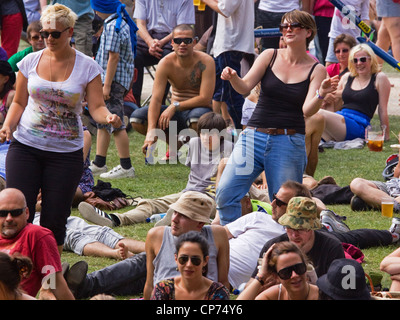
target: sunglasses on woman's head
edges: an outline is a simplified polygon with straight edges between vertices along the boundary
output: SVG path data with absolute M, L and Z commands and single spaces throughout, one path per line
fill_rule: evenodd
M 0 210 L 0 217 L 4 218 L 8 216 L 8 214 L 11 214 L 12 217 L 16 217 L 22 214 L 25 210 L 25 208 L 20 208 L 22 209 L 5 210 Z
M 294 270 L 297 275 L 303 275 L 306 271 L 307 268 L 306 267 L 305 263 L 300 263 L 284 268 L 277 272 L 279 277 L 283 280 L 287 280 L 291 278 L 293 272 Z
M 338 49 L 334 51 L 335 54 L 339 54 L 340 52 L 345 53 L 349 52 L 349 49 L 345 48 L 346 49 Z
M 190 258 L 192 264 L 196 266 L 199 266 L 201 263 L 201 257 L 197 256 L 190 256 L 190 257 L 187 255 L 182 255 L 178 257 L 178 262 L 182 265 L 186 264 Z
M 305 27 L 301 24 L 296 22 L 292 23 L 282 23 L 279 25 L 279 29 L 281 32 L 286 31 L 290 26 L 291 30 L 299 29 L 303 29 Z
M 367 61 L 368 57 L 362 57 L 358 58 L 354 58 L 353 60 L 354 64 L 356 64 L 360 61 L 361 63 L 365 63 Z
M 60 38 L 61 34 L 70 28 L 71 27 L 67 27 L 67 28 L 61 31 L 51 31 L 53 32 L 41 31 L 39 32 L 43 39 L 44 38 L 48 39 L 51 34 L 52 38 L 56 39 Z
M 173 38 L 174 43 L 178 45 L 180 45 L 182 42 L 187 45 L 192 43 L 193 42 L 193 38 Z
M 287 206 L 287 203 L 286 203 L 278 198 L 276 197 L 276 193 L 274 193 L 273 196 L 273 201 L 275 200 L 276 205 L 279 207 L 283 206 Z

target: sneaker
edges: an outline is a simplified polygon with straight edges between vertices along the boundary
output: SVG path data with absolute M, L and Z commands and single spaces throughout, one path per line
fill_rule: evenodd
M 322 224 L 331 232 L 337 232 L 342 233 L 350 231 L 350 228 L 341 220 L 345 220 L 346 217 L 342 217 L 334 213 L 333 211 L 329 210 L 322 210 L 320 214 L 320 219 Z
M 135 171 L 134 167 L 132 167 L 129 169 L 125 169 L 120 166 L 122 165 L 118 165 L 111 170 L 107 172 L 100 174 L 100 178 L 110 179 L 129 178 L 134 178 L 135 176 Z
M 99 167 L 92 162 L 94 161 L 91 161 L 91 163 L 89 167 L 90 171 L 91 170 L 93 175 L 99 175 L 103 173 L 107 172 L 107 167 L 105 164 L 103 167 Z
M 79 298 L 79 288 L 81 287 L 85 280 L 87 273 L 88 269 L 88 265 L 86 261 L 79 261 L 76 263 L 71 267 L 66 275 L 66 281 L 69 288 L 75 298 Z
M 115 227 L 116 225 L 110 215 L 86 202 L 80 202 L 79 206 L 78 204 L 78 209 L 83 218 L 97 225 L 110 227 L 111 228 Z
M 350 206 L 353 211 L 368 211 L 374 209 L 369 205 L 364 201 L 364 200 L 359 197 L 355 195 L 351 198 L 350 205 Z
M 392 219 L 392 224 L 389 229 L 393 237 L 393 242 L 395 242 L 399 240 L 400 234 L 400 218 L 395 217 L 393 218 Z

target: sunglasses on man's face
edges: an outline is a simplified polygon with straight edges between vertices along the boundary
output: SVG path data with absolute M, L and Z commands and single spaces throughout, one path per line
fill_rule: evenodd
M 41 31 L 39 32 L 42 37 L 47 39 L 51 34 L 52 38 L 56 39 L 60 38 L 61 34 L 70 28 L 71 27 L 67 27 L 67 28 L 61 31 L 51 31 L 53 32 Z
M 4 218 L 8 216 L 8 214 L 11 214 L 12 217 L 16 217 L 20 215 L 24 212 L 25 212 L 25 208 L 20 208 L 22 209 L 5 210 L 0 210 L 0 217 Z
M 201 257 L 197 256 L 190 256 L 190 257 L 187 255 L 182 255 L 178 257 L 178 262 L 182 265 L 186 264 L 190 258 L 192 264 L 196 266 L 199 266 L 201 263 L 202 262 Z
M 354 64 L 357 64 L 358 62 L 365 63 L 367 61 L 368 57 L 361 57 L 359 58 L 354 58 L 353 60 Z
M 334 51 L 335 54 L 339 54 L 340 52 L 345 53 L 349 52 L 349 49 L 345 48 L 343 49 L 338 49 Z
M 295 30 L 302 29 L 305 27 L 301 24 L 296 22 L 292 23 L 281 23 L 279 26 L 279 30 L 282 32 L 286 32 L 288 29 L 289 28 L 294 31 Z
M 174 43 L 178 45 L 180 45 L 182 42 L 187 45 L 191 44 L 193 42 L 193 38 L 173 38 Z
M 279 277 L 283 280 L 287 280 L 291 278 L 293 271 L 298 275 L 303 275 L 306 271 L 306 267 L 305 263 L 300 263 L 284 268 L 277 272 Z
M 283 206 L 287 206 L 287 203 L 286 203 L 278 198 L 277 197 L 275 192 L 273 195 L 273 201 L 275 201 L 276 205 L 279 207 Z

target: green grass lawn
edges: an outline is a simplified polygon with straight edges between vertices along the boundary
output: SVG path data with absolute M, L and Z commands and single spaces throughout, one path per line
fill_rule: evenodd
M 367 148 L 352 150 L 343 150 L 325 149 L 324 153 L 319 153 L 319 161 L 315 177 L 318 180 L 328 175 L 332 176 L 341 187 L 349 184 L 353 178 L 358 177 L 376 180 L 383 180 L 382 173 L 387 157 L 396 152 L 389 145 L 396 143 L 395 133 L 400 131 L 400 118 L 396 116 L 390 116 L 390 122 L 392 134 L 390 141 L 385 142 L 383 152 L 371 152 Z M 113 187 L 119 188 L 127 194 L 133 196 L 141 196 L 147 198 L 152 198 L 180 191 L 185 187 L 189 169 L 182 164 L 168 165 L 159 164 L 152 166 L 145 165 L 144 157 L 140 150 L 145 137 L 135 132 L 129 131 L 131 153 L 133 164 L 136 170 L 136 177 L 132 179 L 123 179 L 111 181 Z M 351 229 L 365 228 L 388 229 L 391 223 L 391 219 L 382 217 L 380 211 L 352 212 L 349 205 L 333 205 L 328 207 L 339 214 L 347 217 L 346 222 Z M 362 250 L 365 255 L 364 269 L 368 272 L 380 272 L 379 267 L 380 261 L 388 254 L 397 248 L 397 244 L 386 247 L 380 247 Z M 80 260 L 86 260 L 89 265 L 89 273 L 116 262 L 116 260 L 106 258 L 82 257 L 70 252 L 63 252 L 62 261 L 68 261 L 71 265 Z M 154 224 L 143 223 L 135 225 L 114 228 L 116 231 L 127 237 L 131 237 L 140 240 L 145 240 L 147 232 Z M 118 164 L 119 160 L 114 144 L 112 142 L 108 154 L 107 164 L 109 168 Z M 390 287 L 390 280 L 388 275 L 382 273 L 384 286 Z M 96 141 L 94 136 L 91 157 L 94 158 Z M 79 215 L 78 209 L 74 208 L 72 214 Z M 124 212 L 130 208 L 126 208 L 119 211 Z M 122 299 L 127 299 L 132 297 L 118 297 Z

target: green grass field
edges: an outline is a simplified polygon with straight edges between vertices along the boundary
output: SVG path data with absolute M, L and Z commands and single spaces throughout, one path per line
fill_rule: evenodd
M 400 131 L 399 117 L 391 115 L 390 120 L 392 134 L 390 141 L 385 142 L 383 152 L 370 152 L 366 146 L 362 149 L 350 150 L 341 150 L 327 149 L 319 155 L 319 161 L 315 177 L 318 180 L 328 175 L 334 177 L 339 186 L 347 186 L 353 178 L 358 177 L 376 180 L 383 180 L 382 173 L 386 158 L 396 152 L 389 146 L 397 142 L 394 133 Z M 133 164 L 136 170 L 136 177 L 132 179 L 123 179 L 110 181 L 113 187 L 119 188 L 127 194 L 133 196 L 141 196 L 147 198 L 152 198 L 180 191 L 185 187 L 189 169 L 182 164 L 166 165 L 159 164 L 152 166 L 146 166 L 141 149 L 144 137 L 136 132 L 129 131 L 131 153 Z M 346 222 L 351 229 L 365 228 L 388 229 L 391 223 L 391 219 L 382 217 L 380 211 L 352 212 L 349 205 L 334 205 L 328 207 L 339 214 L 347 217 Z M 379 272 L 379 266 L 381 259 L 397 248 L 397 244 L 386 247 L 380 247 L 363 250 L 365 257 L 364 267 L 367 272 Z M 96 270 L 117 262 L 113 259 L 92 257 L 84 257 L 65 251 L 62 256 L 62 261 L 68 261 L 71 265 L 80 260 L 86 260 L 89 265 L 89 272 Z M 144 241 L 148 230 L 154 226 L 150 222 L 135 225 L 114 228 L 122 235 Z M 118 164 L 119 160 L 114 144 L 112 142 L 108 154 L 107 164 L 109 168 Z M 390 286 L 389 276 L 383 273 L 383 286 Z M 94 136 L 91 157 L 94 158 L 96 140 Z M 71 214 L 80 216 L 78 211 L 75 207 Z M 120 212 L 126 211 L 130 208 L 123 208 Z M 122 299 L 127 299 L 132 297 L 118 297 Z

